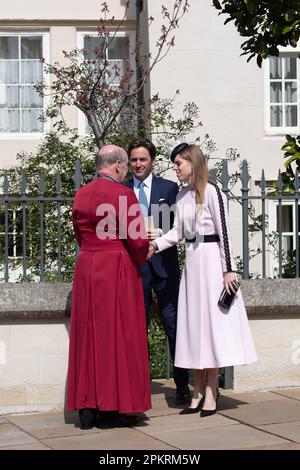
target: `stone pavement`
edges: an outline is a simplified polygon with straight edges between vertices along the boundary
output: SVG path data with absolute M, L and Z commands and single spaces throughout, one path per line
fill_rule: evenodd
M 146 419 L 133 428 L 124 428 L 105 430 L 95 429 L 84 431 L 79 429 L 77 413 L 56 412 L 7 415 L 0 417 L 0 450 L 17 450 L 21 449 L 36 450 L 76 449 L 113 450 L 182 450 L 225 449 L 266 450 L 300 450 L 300 389 L 277 389 L 265 392 L 238 394 L 222 390 L 216 415 L 200 419 L 199 414 L 183 416 L 178 415 L 181 407 L 174 405 L 174 389 L 172 381 L 156 380 L 152 382 L 152 410 L 146 413 Z

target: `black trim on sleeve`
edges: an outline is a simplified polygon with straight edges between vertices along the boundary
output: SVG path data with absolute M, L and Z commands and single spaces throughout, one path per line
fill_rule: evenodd
M 226 222 L 225 214 L 224 201 L 223 201 L 220 188 L 213 182 L 209 180 L 208 183 L 215 187 L 217 194 L 219 205 L 220 214 L 222 230 L 224 249 L 226 265 L 226 272 L 233 272 L 231 263 L 231 259 L 229 245 L 228 232 Z

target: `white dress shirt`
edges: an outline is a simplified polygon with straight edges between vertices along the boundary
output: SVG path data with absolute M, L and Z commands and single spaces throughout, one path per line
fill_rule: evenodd
M 151 172 L 148 176 L 148 177 L 143 180 L 144 186 L 144 190 L 147 198 L 148 206 L 149 208 L 150 202 L 151 192 L 152 182 L 153 176 Z M 133 175 L 133 179 L 134 187 L 133 188 L 136 196 L 139 201 L 139 189 L 138 187 L 141 182 L 142 181 L 138 179 L 134 176 Z

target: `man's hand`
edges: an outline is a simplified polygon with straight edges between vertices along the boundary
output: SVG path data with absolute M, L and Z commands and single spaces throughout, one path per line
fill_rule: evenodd
M 149 250 L 148 254 L 147 259 L 148 260 L 154 255 L 158 248 L 156 243 L 152 241 L 149 246 Z
M 152 228 L 153 229 L 149 228 L 151 229 L 147 229 L 147 234 L 148 238 L 150 241 L 154 240 L 160 236 L 161 234 L 161 233 L 160 229 L 156 229 Z

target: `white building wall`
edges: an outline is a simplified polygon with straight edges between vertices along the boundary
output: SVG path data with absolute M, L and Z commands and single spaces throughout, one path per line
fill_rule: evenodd
M 172 97 L 178 88 L 181 95 L 176 99 L 178 116 L 184 104 L 189 101 L 195 101 L 199 107 L 203 124 L 202 135 L 208 133 L 216 143 L 218 150 L 213 156 L 223 158 L 227 148 L 233 147 L 238 149 L 243 159 L 247 159 L 251 164 L 251 174 L 256 179 L 260 178 L 262 167 L 266 168 L 266 179 L 277 176 L 279 167 L 282 167 L 282 153 L 280 149 L 284 141 L 284 136 L 266 136 L 264 132 L 264 74 L 256 64 L 255 59 L 248 64 L 245 57 L 240 57 L 240 45 L 244 39 L 240 37 L 233 24 L 223 25 L 226 15 L 218 16 L 218 12 L 211 4 L 211 0 L 191 1 L 190 10 L 182 19 L 176 35 L 175 46 L 164 60 L 153 71 L 151 78 L 151 90 L 153 94 L 158 92 L 163 97 Z M 154 55 L 155 41 L 159 34 L 160 22 L 156 21 L 151 26 L 149 31 L 151 51 Z M 160 15 L 160 2 L 152 0 L 149 4 L 149 14 L 158 19 Z M 170 0 L 164 4 L 172 4 Z
M 97 31 L 98 20 L 101 16 L 99 0 L 90 0 L 86 3 L 79 0 L 66 1 L 54 0 L 48 3 L 42 3 L 35 0 L 24 2 L 17 0 L 1 3 L 0 18 L 0 32 L 33 32 L 40 31 L 49 33 L 49 55 L 48 59 L 52 64 L 56 61 L 63 65 L 64 59 L 62 50 L 71 50 L 77 47 L 77 31 Z M 11 135 L 5 136 L 0 134 L 0 164 L 1 168 L 12 166 L 16 161 L 16 154 L 21 151 L 34 152 L 44 135 L 36 136 L 30 135 Z M 116 21 L 124 17 L 126 0 L 109 0 L 110 11 L 107 16 L 108 18 L 115 17 Z M 64 115 L 71 127 L 77 127 L 79 114 L 76 108 L 69 108 L 64 111 Z M 126 27 L 132 28 L 132 24 L 135 17 L 135 2 L 132 3 L 126 15 Z
M 98 0 L 89 0 L 85 2 L 81 0 L 51 0 L 51 2 L 41 2 L 37 0 L 28 0 L 25 2 L 20 2 L 20 0 L 12 0 L 9 2 L 2 2 L 1 7 L 1 19 L 8 19 L 33 20 L 40 19 L 49 20 L 54 19 L 58 20 L 67 19 L 70 23 L 74 20 L 94 20 L 100 17 L 100 8 L 102 1 Z M 125 10 L 126 0 L 107 0 L 110 10 L 109 17 L 114 16 L 117 18 L 122 18 Z M 135 14 L 135 2 L 132 2 L 128 14 L 128 18 L 134 18 Z

